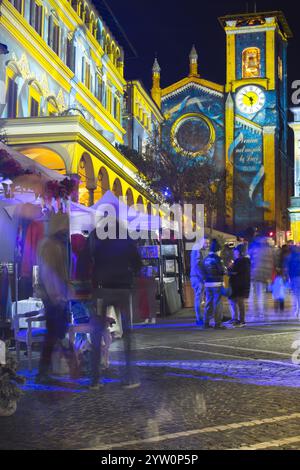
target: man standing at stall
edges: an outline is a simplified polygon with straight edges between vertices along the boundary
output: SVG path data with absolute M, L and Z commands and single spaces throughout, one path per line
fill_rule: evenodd
M 92 362 L 91 366 L 92 372 L 90 389 L 97 390 L 100 386 L 101 342 L 107 308 L 108 306 L 112 305 L 120 311 L 122 320 L 125 361 L 125 371 L 123 385 L 129 388 L 134 388 L 140 384 L 133 375 L 131 364 L 131 329 L 130 306 L 134 276 L 136 276 L 140 270 L 142 265 L 140 256 L 138 252 L 137 245 L 128 235 L 124 238 L 124 230 L 120 229 L 121 223 L 115 219 L 111 221 L 107 219 L 107 223 L 115 225 L 116 229 L 111 237 L 108 232 L 106 238 L 99 237 L 97 228 L 90 235 L 88 241 L 88 251 L 86 261 L 91 263 L 92 267 L 93 299 L 93 303 L 94 307 L 90 318 L 91 331 L 92 353 Z M 121 230 L 123 235 L 120 236 Z

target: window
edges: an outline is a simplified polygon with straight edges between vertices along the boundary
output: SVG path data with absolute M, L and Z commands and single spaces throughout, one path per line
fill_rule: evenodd
M 138 147 L 137 149 L 138 153 L 141 153 L 142 151 L 142 139 L 139 135 L 138 137 L 138 139 L 137 143 Z
M 113 116 L 116 120 L 117 112 L 117 100 L 114 94 L 112 99 L 113 103 L 113 108 L 112 113 L 113 111 Z
M 282 82 L 283 72 L 283 66 L 281 57 L 278 56 L 278 77 Z
M 39 113 L 39 103 L 35 98 L 31 97 L 30 108 L 30 116 L 33 117 L 38 117 Z
M 117 99 L 116 112 L 116 118 L 119 123 L 121 120 L 121 116 L 120 109 L 121 109 L 120 105 L 120 101 L 121 100 Z
M 110 87 L 108 85 L 106 95 L 106 106 L 109 113 L 111 113 L 111 96 L 112 96 Z
M 260 76 L 260 55 L 261 57 L 260 49 L 255 47 L 251 47 L 246 49 L 245 49 L 242 54 L 242 74 L 243 78 L 261 77 Z
M 86 58 L 82 57 L 82 64 L 81 75 L 81 79 L 82 83 L 84 83 L 85 77 L 85 59 Z
M 52 14 L 49 18 L 48 27 L 48 44 L 57 55 L 59 55 L 60 49 L 60 29 L 58 25 L 54 20 Z
M 53 28 L 53 43 L 52 48 L 54 52 L 58 55 L 59 55 L 60 34 L 60 29 L 58 25 L 54 23 Z
M 8 94 L 7 101 L 7 117 L 10 118 L 16 118 L 17 116 L 17 104 L 18 86 L 16 82 L 13 78 L 9 77 L 8 80 L 8 85 L 7 90 Z
M 85 82 L 84 80 L 85 86 L 89 89 L 90 89 L 91 83 L 91 67 L 89 63 L 86 63 L 85 72 Z
M 103 84 L 102 77 L 98 74 L 96 74 L 95 79 L 95 97 L 101 102 L 102 102 Z
M 18 12 L 22 14 L 23 6 L 23 0 L 10 0 L 10 3 L 16 8 Z
M 35 0 L 30 0 L 30 19 L 29 21 L 31 26 L 35 29 L 38 34 L 42 35 L 42 25 L 43 9 L 42 5 L 38 4 Z
M 31 82 L 30 86 L 29 87 L 29 96 L 28 111 L 28 115 L 31 117 L 38 117 L 40 112 L 41 91 L 38 86 L 36 82 Z
M 75 49 L 73 41 L 73 38 L 67 38 L 66 55 L 66 64 L 74 73 L 75 71 Z

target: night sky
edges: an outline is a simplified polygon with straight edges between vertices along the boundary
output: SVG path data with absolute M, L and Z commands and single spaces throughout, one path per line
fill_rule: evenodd
M 188 75 L 189 67 L 189 61 L 188 56 L 193 42 L 198 52 L 199 73 L 201 77 L 221 84 L 225 84 L 225 33 L 219 23 L 217 18 L 222 15 L 246 12 L 246 0 L 141 0 L 105 0 L 110 7 L 137 53 L 137 57 L 131 52 L 127 52 L 125 67 L 126 79 L 140 79 L 149 91 L 152 85 L 151 70 L 156 52 L 161 68 L 161 83 L 163 88 Z M 300 2 L 293 0 L 256 0 L 257 11 L 265 11 L 282 10 L 286 16 L 294 37 L 289 40 L 288 57 L 288 65 L 289 83 L 300 78 Z M 249 11 L 254 11 L 254 1 L 248 1 Z M 117 39 L 124 45 L 125 41 L 120 35 Z M 94 0 L 96 7 L 98 2 Z M 289 97 L 292 92 L 290 88 Z

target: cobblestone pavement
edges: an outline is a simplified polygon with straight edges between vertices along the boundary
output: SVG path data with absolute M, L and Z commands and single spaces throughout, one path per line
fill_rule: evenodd
M 300 449 L 300 366 L 292 362 L 292 353 L 295 360 L 300 359 L 300 343 L 298 355 L 295 342 L 300 340 L 300 321 L 294 321 L 278 324 L 252 323 L 244 329 L 213 330 L 201 331 L 193 323 L 193 318 L 184 318 L 186 314 L 178 318 L 172 318 L 153 326 L 137 326 L 134 331 L 135 343 L 135 354 L 134 361 L 142 385 L 135 389 L 123 389 L 120 385 L 120 374 L 123 368 L 122 341 L 115 341 L 112 346 L 110 370 L 105 374 L 103 388 L 98 391 L 87 391 L 87 379 L 83 378 L 76 381 L 61 376 L 57 387 L 36 386 L 33 381 L 36 370 L 30 375 L 25 369 L 27 360 L 22 360 L 20 372 L 28 378 L 15 416 L 0 418 L 0 449 L 144 449 L 148 450 L 252 449 Z

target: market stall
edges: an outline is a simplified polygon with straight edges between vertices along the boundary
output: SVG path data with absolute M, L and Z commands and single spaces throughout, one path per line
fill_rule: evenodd
M 37 264 L 37 247 L 39 242 L 47 233 L 48 224 L 52 214 L 62 211 L 66 212 L 70 210 L 70 197 L 75 194 L 77 182 L 57 172 L 44 167 L 27 157 L 0 143 L 0 232 L 2 236 L 0 247 L 0 289 L 2 294 L 1 298 L 0 315 L 1 334 L 11 319 L 12 305 L 15 313 L 18 313 L 18 306 L 24 310 L 26 306 L 18 303 L 26 300 L 30 303 L 33 293 L 33 278 L 34 268 Z

